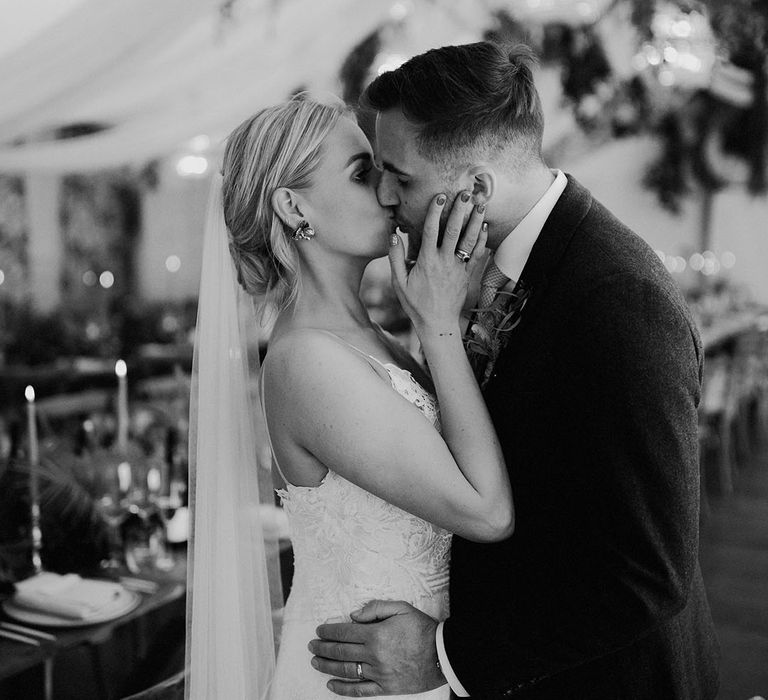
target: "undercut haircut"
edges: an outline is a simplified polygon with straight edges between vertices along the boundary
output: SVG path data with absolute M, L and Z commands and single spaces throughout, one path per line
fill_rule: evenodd
M 479 42 L 470 44 L 437 48 L 414 57 L 395 70 L 381 74 L 366 89 L 360 99 L 361 108 L 379 112 L 400 108 L 405 118 L 416 128 L 418 152 L 429 160 L 446 165 L 472 159 L 472 155 L 486 157 L 503 154 L 520 163 L 540 159 L 543 129 L 543 115 L 539 96 L 534 84 L 532 68 L 536 63 L 536 56 L 529 47 L 521 44 L 508 48 L 489 42 Z

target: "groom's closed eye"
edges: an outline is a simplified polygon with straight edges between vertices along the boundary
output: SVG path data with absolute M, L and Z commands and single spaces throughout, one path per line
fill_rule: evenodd
M 410 177 L 410 175 L 396 167 L 392 164 L 386 161 L 383 161 L 380 169 L 393 174 L 397 177 L 398 182 L 401 182 L 403 180 L 407 181 Z
M 385 165 L 382 177 L 388 174 L 391 176 L 394 176 L 394 180 L 400 188 L 405 188 L 410 184 L 410 180 L 403 176 L 399 171 L 388 168 Z

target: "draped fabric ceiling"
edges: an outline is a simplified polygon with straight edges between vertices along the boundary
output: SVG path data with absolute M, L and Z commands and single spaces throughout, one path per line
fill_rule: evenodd
M 257 108 L 281 100 L 298 87 L 338 91 L 338 70 L 349 51 L 368 33 L 388 25 L 395 39 L 392 53 L 405 57 L 439 45 L 479 40 L 494 10 L 511 8 L 520 20 L 589 22 L 610 0 L 477 0 L 458 2 L 451 0 L 114 0 L 27 0 L 26 9 L 33 7 L 44 27 L 25 41 L 15 36 L 10 51 L 0 46 L 0 172 L 74 172 L 141 163 L 173 153 L 198 134 L 207 134 L 215 141 Z M 103 132 L 56 140 L 57 129 L 79 124 L 104 126 Z M 18 11 L 17 0 L 0 0 L 5 18 Z
M 417 15 L 419 31 L 410 31 L 407 50 L 414 54 L 436 45 L 476 40 L 488 22 L 488 9 L 494 2 L 453 3 L 449 0 L 399 3 L 387 0 L 239 0 L 229 3 L 213 0 L 83 0 L 68 13 L 10 52 L 0 55 L 0 172 L 71 172 L 142 163 L 175 152 L 196 135 L 207 134 L 215 140 L 259 107 L 283 99 L 298 87 L 338 91 L 338 72 L 347 53 L 365 36 L 379 27 L 398 23 L 405 13 Z M 77 124 L 93 124 L 107 127 L 98 133 L 56 140 L 56 129 Z M 222 4 L 231 10 L 222 14 Z

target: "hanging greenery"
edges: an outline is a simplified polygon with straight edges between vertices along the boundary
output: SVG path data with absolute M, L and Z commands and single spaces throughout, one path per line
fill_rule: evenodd
M 699 0 L 677 0 L 675 4 L 685 11 L 702 10 L 708 15 L 714 32 L 722 48 L 732 56 L 739 54 L 746 49 L 757 51 L 764 57 L 768 40 L 768 4 L 763 0 Z M 628 0 L 632 6 L 631 17 L 633 22 L 644 37 L 652 37 L 652 22 L 657 9 L 662 3 L 658 0 Z
M 749 190 L 754 193 L 764 193 L 766 189 L 766 146 L 768 142 L 768 63 L 765 58 L 768 47 L 768 4 L 763 0 L 703 0 L 708 11 L 713 29 L 721 46 L 732 63 L 751 73 L 753 98 L 752 105 L 730 121 L 730 129 L 725 136 L 725 146 L 727 151 L 743 158 L 750 166 Z
M 764 61 L 766 49 L 768 42 L 768 4 L 763 0 L 729 0 L 725 3 L 721 0 L 701 0 L 710 16 L 713 29 L 723 47 L 734 57 L 745 51 L 754 53 L 752 58 L 760 62 Z
M 651 166 L 644 182 L 656 192 L 662 205 L 678 212 L 681 197 L 690 191 L 689 178 L 705 192 L 712 193 L 729 184 L 744 184 L 752 194 L 764 194 L 768 186 L 766 171 L 766 150 L 768 146 L 768 65 L 765 60 L 768 43 L 768 4 L 763 0 L 732 0 L 726 3 L 719 0 L 678 0 L 675 4 L 684 12 L 701 11 L 708 17 L 716 42 L 718 60 L 710 87 L 696 91 L 658 120 L 656 129 L 663 146 L 659 160 Z M 665 4 L 655 0 L 629 0 L 632 5 L 632 19 L 643 37 L 652 39 L 654 13 Z M 733 168 L 734 159 L 742 164 L 742 168 Z
M 345 59 L 340 70 L 340 78 L 342 85 L 342 97 L 346 103 L 355 106 L 366 84 L 373 63 L 381 48 L 381 29 L 379 28 L 368 35 L 355 45 Z

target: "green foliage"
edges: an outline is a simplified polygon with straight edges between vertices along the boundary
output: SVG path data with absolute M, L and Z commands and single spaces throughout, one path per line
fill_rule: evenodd
M 92 491 L 94 465 L 64 448 L 48 452 L 42 456 L 38 471 L 43 549 L 42 556 L 44 567 L 49 570 L 63 572 L 94 569 L 105 555 L 107 542 L 105 528 L 94 507 Z M 0 571 L 5 576 L 24 576 L 30 572 L 24 570 L 29 564 L 31 553 L 29 480 L 30 476 L 28 462 L 17 459 L 0 472 L 0 510 L 3 514 L 0 524 L 0 543 L 23 543 L 25 547 L 17 548 L 14 558 L 0 556 Z M 0 553 L 7 550 L 0 547 Z
M 5 349 L 6 361 L 10 364 L 39 365 L 52 363 L 62 357 L 82 355 L 99 355 L 98 345 L 88 341 L 85 332 L 70 316 L 57 312 L 46 314 L 37 313 L 29 305 L 10 306 L 7 315 L 6 342 Z
M 684 11 L 701 10 L 709 19 L 721 57 L 752 75 L 753 102 L 747 109 L 729 102 L 714 92 L 699 90 L 691 95 L 681 94 L 676 106 L 661 118 L 654 127 L 663 145 L 663 151 L 659 160 L 650 167 L 643 182 L 656 192 L 662 205 L 673 211 L 679 211 L 680 200 L 690 189 L 688 179 L 695 180 L 700 188 L 712 193 L 728 184 L 727 176 L 718 175 L 716 159 L 705 146 L 715 138 L 722 146 L 723 154 L 741 158 L 749 169 L 749 178 L 746 187 L 753 194 L 764 194 L 768 188 L 766 153 L 768 146 L 768 73 L 766 69 L 766 50 L 768 46 L 768 3 L 764 0 L 677 0 L 677 5 Z M 627 0 L 632 5 L 632 20 L 645 38 L 652 38 L 652 22 L 656 8 L 663 4 L 655 0 Z
M 9 365 L 40 366 L 75 357 L 115 358 L 119 356 L 130 357 L 144 344 L 165 344 L 185 342 L 196 321 L 196 299 L 173 305 L 162 303 L 134 303 L 111 308 L 105 317 L 94 317 L 91 309 L 74 308 L 65 306 L 48 313 L 40 313 L 28 304 L 4 304 L 5 322 L 0 339 L 4 342 L 5 362 Z M 98 333 L 94 336 L 91 331 L 96 324 Z
M 764 56 L 766 51 L 768 40 L 768 4 L 763 0 L 729 0 L 725 2 L 721 0 L 703 0 L 703 4 L 706 8 L 710 16 L 713 29 L 722 46 L 734 57 L 745 51 L 756 52 Z
M 759 51 L 764 57 L 768 42 L 768 3 L 764 0 L 677 0 L 676 4 L 685 10 L 703 9 L 710 19 L 713 30 L 722 48 L 733 57 L 745 51 Z M 632 7 L 631 17 L 634 24 L 645 37 L 651 37 L 651 23 L 659 0 L 628 0 Z
M 651 24 L 655 12 L 656 0 L 630 0 L 632 6 L 631 19 L 634 24 L 646 39 L 652 36 Z

